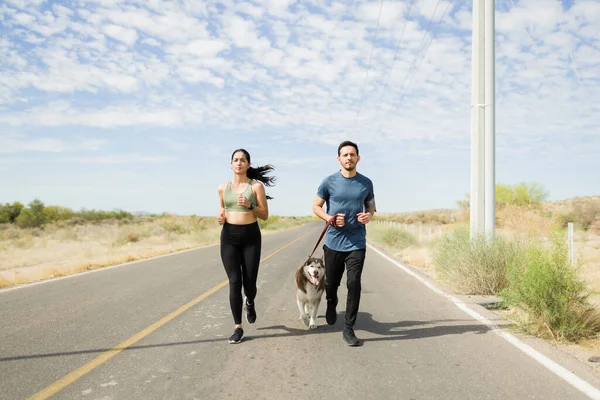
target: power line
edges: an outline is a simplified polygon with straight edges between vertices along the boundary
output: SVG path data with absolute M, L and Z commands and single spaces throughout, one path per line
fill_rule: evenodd
M 434 31 L 432 33 L 431 40 L 429 41 L 427 46 L 424 52 L 422 57 L 414 70 L 413 79 L 416 74 L 422 62 L 425 58 L 428 50 L 430 46 L 434 39 L 440 24 L 445 16 L 448 10 L 451 3 L 449 1 L 441 17 L 436 26 Z M 404 91 L 401 98 L 399 105 L 395 108 L 396 111 L 402 102 L 406 94 L 406 91 Z M 435 14 L 435 10 L 434 10 L 434 16 Z M 433 16 L 432 14 L 432 18 L 433 20 Z M 438 4 L 439 6 L 439 1 Z M 437 5 L 436 8 L 437 10 Z
M 435 7 L 431 17 L 429 20 L 422 38 L 416 50 L 412 61 L 408 71 L 403 82 L 401 89 L 401 98 L 399 104 L 395 107 L 394 112 L 396 111 L 401 104 L 406 94 L 406 84 L 411 73 L 414 71 L 413 78 L 420 66 L 422 61 L 425 57 L 428 50 L 434 38 L 438 28 L 448 10 L 451 4 L 449 1 L 444 12 L 437 25 L 435 30 L 432 35 L 431 39 L 428 44 L 423 53 L 423 56 L 419 62 L 416 68 L 414 68 L 417 59 L 424 41 L 427 36 L 428 31 L 431 24 L 434 18 L 438 8 L 440 4 L 440 0 L 438 0 Z M 377 128 L 377 132 L 381 130 L 381 122 Z
M 536 43 L 529 31 L 526 27 L 524 29 L 532 44 L 531 49 L 534 53 L 539 63 L 541 64 L 541 59 L 538 52 L 537 51 L 534 47 Z M 548 81 L 549 80 L 545 72 L 541 71 L 544 77 L 544 81 Z M 519 7 L 515 4 L 514 0 L 510 0 L 514 8 L 515 8 Z M 541 82 L 536 91 L 540 89 L 543 86 L 544 82 Z
M 372 43 L 369 59 L 362 90 L 361 96 L 359 100 L 359 107 L 357 111 L 355 123 L 360 113 L 362 107 L 362 103 L 366 89 L 367 84 L 368 80 L 368 76 L 371 65 L 372 58 L 373 52 L 377 38 L 384 1 L 385 0 L 381 0 L 380 5 L 378 17 L 375 32 L 375 36 Z
M 401 45 L 405 30 L 408 23 L 408 16 L 410 16 L 410 12 L 416 0 L 412 0 L 407 11 L 407 17 L 403 26 L 402 30 L 396 49 L 392 62 L 391 66 L 389 70 L 383 86 L 377 103 L 375 107 L 377 111 L 378 109 L 383 97 L 383 95 L 387 86 L 393 70 Z M 378 114 L 376 112 L 375 116 Z

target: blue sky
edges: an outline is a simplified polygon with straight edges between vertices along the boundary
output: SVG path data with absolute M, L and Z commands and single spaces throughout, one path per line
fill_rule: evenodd
M 358 142 L 362 158 L 358 170 L 373 179 L 379 212 L 394 212 L 453 207 L 469 190 L 470 147 L 471 1 L 408 0 L 404 1 L 296 1 L 292 0 L 238 1 L 81 0 L 77 1 L 6 0 L 0 4 L 0 202 L 29 202 L 36 197 L 47 203 L 71 207 L 211 215 L 218 212 L 217 186 L 232 177 L 229 165 L 232 150 L 242 147 L 251 152 L 253 165 L 274 164 L 278 183 L 266 191 L 276 198 L 269 204 L 272 215 L 310 215 L 312 202 L 321 179 L 340 168 L 335 158 L 338 143 L 347 139 Z M 600 1 L 497 0 L 497 109 L 497 182 L 509 184 L 534 181 L 545 185 L 553 199 L 600 194 Z

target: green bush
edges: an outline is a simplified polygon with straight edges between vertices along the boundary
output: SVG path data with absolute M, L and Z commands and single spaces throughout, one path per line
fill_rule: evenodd
M 261 220 L 263 219 L 258 219 L 259 226 L 261 230 L 267 230 L 281 228 L 280 223 L 281 218 L 282 217 L 274 215 L 276 216 L 269 216 L 269 218 L 265 221 Z
M 28 207 L 23 209 L 18 216 L 15 221 L 19 227 L 24 228 L 39 227 L 43 225 L 47 222 L 47 218 L 44 212 L 44 204 L 40 200 L 36 199 L 29 203 Z
M 585 283 L 579 279 L 577 269 L 571 265 L 568 259 L 568 249 L 563 233 L 557 233 L 551 239 L 549 247 L 537 241 L 531 241 L 524 245 L 520 257 L 513 258 L 509 264 L 507 276 L 508 282 L 507 288 L 501 293 L 508 305 L 525 310 L 531 318 L 529 324 L 536 332 L 551 331 L 553 339 L 562 340 L 576 340 L 594 335 L 600 329 L 600 317 L 597 312 L 588 302 Z
M 46 206 L 43 211 L 46 216 L 48 222 L 61 221 L 68 220 L 74 217 L 75 215 L 74 211 L 69 208 L 65 207 L 57 206 Z
M 546 200 L 549 194 L 547 190 L 542 185 L 535 182 L 529 183 L 521 182 L 515 185 L 497 184 L 495 189 L 496 203 L 497 206 L 512 205 L 522 206 L 529 205 L 536 205 Z M 464 199 L 457 201 L 457 205 L 463 209 L 469 209 L 470 205 L 470 194 L 467 193 Z
M 14 223 L 20 214 L 24 207 L 24 205 L 19 202 L 13 202 L 12 204 L 8 203 L 4 204 L 5 205 L 0 205 L 0 223 Z
M 98 221 L 111 219 L 124 220 L 128 220 L 133 219 L 133 215 L 127 211 L 121 210 L 106 211 L 102 210 L 95 210 L 93 209 L 89 210 L 85 208 L 74 214 L 78 217 L 86 221 Z
M 417 239 L 410 233 L 402 229 L 392 228 L 385 230 L 382 234 L 381 239 L 386 245 L 394 248 L 403 249 L 407 248 L 414 245 L 418 244 Z
M 438 246 L 433 253 L 433 260 L 437 276 L 457 293 L 477 295 L 492 295 L 497 294 L 506 287 L 507 281 L 506 277 L 509 262 L 518 255 L 518 244 L 510 242 L 499 236 L 488 242 L 484 236 L 475 237 L 471 240 L 468 229 L 460 228 L 450 234 L 443 237 L 440 241 Z
M 554 217 L 555 220 L 560 228 L 567 228 L 569 222 L 575 222 L 577 221 L 577 217 L 571 212 L 567 213 L 557 213 Z

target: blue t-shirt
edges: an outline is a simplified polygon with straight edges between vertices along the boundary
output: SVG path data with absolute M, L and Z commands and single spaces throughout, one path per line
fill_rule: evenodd
M 332 250 L 341 251 L 350 251 L 366 248 L 366 229 L 365 225 L 359 222 L 356 214 L 365 212 L 365 202 L 374 198 L 374 194 L 372 181 L 364 175 L 357 173 L 353 178 L 346 178 L 338 171 L 323 180 L 317 191 L 317 195 L 326 202 L 327 212 L 330 216 L 339 213 L 345 214 L 345 224 L 342 228 L 328 227 L 325 241 L 325 245 Z

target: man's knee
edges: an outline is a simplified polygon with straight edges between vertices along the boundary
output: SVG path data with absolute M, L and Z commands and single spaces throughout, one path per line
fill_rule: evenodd
M 349 275 L 347 279 L 347 287 L 348 291 L 356 291 L 356 290 L 360 291 L 361 289 L 361 279 L 360 275 L 350 277 L 352 276 Z

